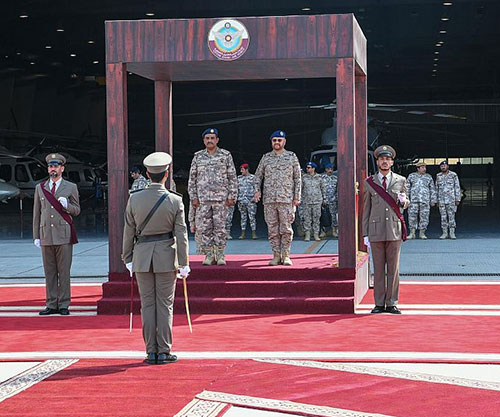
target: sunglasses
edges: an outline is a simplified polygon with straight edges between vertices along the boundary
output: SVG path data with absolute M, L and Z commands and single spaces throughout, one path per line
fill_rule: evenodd
M 273 137 L 272 142 L 281 142 L 284 140 L 281 138 L 274 138 Z

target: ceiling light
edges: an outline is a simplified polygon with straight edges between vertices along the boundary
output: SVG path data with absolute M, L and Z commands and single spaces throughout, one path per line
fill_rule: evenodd
M 443 2 L 443 5 L 446 6 L 452 6 L 453 3 L 451 2 Z
M 434 69 L 431 71 L 436 72 L 437 72 L 437 69 Z
M 21 52 L 16 52 L 16 55 L 19 55 L 17 56 L 21 55 Z
M 432 74 L 432 77 L 436 77 L 438 75 L 436 74 Z
M 438 66 L 438 64 L 436 63 L 434 63 L 433 66 Z
M 9 58 L 9 56 L 7 55 L 5 55 L 5 58 Z
M 25 14 L 21 14 L 19 17 L 19 18 L 24 19 L 29 17 L 29 16 Z
M 58 32 L 64 32 L 64 29 L 61 27 L 60 27 L 55 30 Z
M 151 17 L 155 15 L 154 13 L 150 12 L 149 12 L 145 14 L 147 15 L 145 16 Z
M 434 61 L 438 61 L 439 59 L 438 58 L 434 58 Z
M 435 45 L 436 47 L 440 47 L 443 45 L 440 43 L 436 43 Z
M 47 45 L 46 44 L 45 49 L 50 49 L 53 47 L 51 45 Z
M 447 17 L 443 17 L 442 16 L 441 21 L 447 21 L 450 19 Z
M 88 40 L 88 44 L 93 44 L 96 42 L 93 40 Z
M 435 51 L 434 54 L 437 55 L 439 54 L 439 51 Z
M 99 62 L 98 60 L 95 60 L 91 63 L 96 64 L 100 63 Z
M 35 65 L 35 62 L 30 62 L 30 65 Z
M 309 7 L 305 7 L 300 10 L 304 11 L 309 11 L 312 9 Z
M 439 34 L 440 33 L 441 34 L 445 34 L 448 32 L 445 30 L 440 30 Z
M 75 53 L 71 53 L 70 56 L 71 57 L 76 57 L 76 54 Z

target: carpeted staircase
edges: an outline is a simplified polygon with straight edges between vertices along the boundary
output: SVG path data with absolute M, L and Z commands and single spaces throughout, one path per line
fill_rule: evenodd
M 366 268 L 367 258 L 361 256 L 357 269 L 341 269 L 336 266 L 338 259 L 337 255 L 300 254 L 292 256 L 294 265 L 290 267 L 284 266 L 271 267 L 267 265 L 270 259 L 270 255 L 227 255 L 227 266 L 201 266 L 201 256 L 192 256 L 191 261 L 192 272 L 187 281 L 191 314 L 224 313 L 278 314 L 289 313 L 354 313 L 355 302 L 359 302 L 366 291 L 366 279 L 360 271 Z M 103 284 L 103 297 L 98 303 L 98 314 L 128 314 L 130 304 L 130 278 L 125 276 L 114 276 L 108 282 Z M 184 312 L 182 280 L 178 280 L 174 308 L 176 312 Z M 134 282 L 134 312 L 140 312 L 140 303 L 137 287 Z

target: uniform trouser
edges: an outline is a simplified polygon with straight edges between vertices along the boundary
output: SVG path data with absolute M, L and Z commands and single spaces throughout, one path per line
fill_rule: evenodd
M 456 228 L 455 214 L 457 210 L 457 206 L 453 203 L 454 204 L 444 204 L 440 203 L 439 205 L 439 209 L 441 217 L 441 226 L 443 229 L 448 227 L 452 228 Z
M 46 284 L 46 307 L 53 309 L 69 308 L 71 296 L 70 279 L 70 272 L 72 261 L 72 256 L 73 244 L 65 244 L 63 245 L 47 245 L 41 246 L 42 255 Z
M 308 232 L 319 233 L 320 226 L 321 212 L 321 203 L 319 204 L 303 204 L 303 214 L 304 218 L 303 231 Z
M 227 234 L 228 233 L 230 233 L 232 225 L 233 218 L 234 214 L 235 207 L 234 205 L 230 207 L 228 207 L 226 221 L 226 225 L 225 225 Z
M 264 205 L 264 215 L 268 228 L 268 238 L 273 252 L 289 252 L 293 238 L 293 231 L 292 226 L 295 216 L 295 207 L 290 203 L 269 203 Z
M 241 215 L 241 230 L 246 231 L 247 219 L 252 231 L 256 231 L 256 220 L 257 204 L 251 202 L 249 203 L 238 203 L 238 209 Z
M 225 247 L 226 243 L 226 224 L 228 207 L 226 206 L 225 202 L 202 202 L 196 211 L 195 222 L 197 230 L 200 232 L 201 244 L 202 253 L 207 253 L 211 250 L 213 246 Z
M 429 222 L 430 208 L 430 204 L 426 203 L 418 202 L 411 202 L 408 211 L 408 217 L 410 229 L 417 229 L 423 230 L 427 229 Z
M 328 203 L 327 206 L 330 213 L 331 219 L 331 226 L 334 227 L 338 227 L 338 221 L 337 217 L 338 209 L 338 203 L 336 202 L 332 203 Z
M 176 275 L 174 271 L 161 273 L 145 272 L 136 272 L 136 276 L 141 300 L 141 312 L 143 336 L 147 353 L 166 353 L 170 352 L 172 345 L 172 331 L 173 309 L 176 281 Z
M 374 292 L 375 304 L 378 306 L 393 306 L 397 305 L 399 296 L 399 266 L 401 247 L 401 240 L 389 241 L 371 242 L 371 247 L 374 269 Z

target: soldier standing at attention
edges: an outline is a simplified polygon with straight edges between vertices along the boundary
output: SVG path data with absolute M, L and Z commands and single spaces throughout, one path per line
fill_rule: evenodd
M 79 194 L 75 184 L 62 178 L 66 161 L 65 157 L 57 153 L 52 153 L 45 158 L 48 165 L 49 180 L 37 185 L 34 196 L 33 219 L 33 232 L 34 244 L 41 249 L 46 283 L 46 308 L 38 313 L 41 315 L 49 315 L 54 314 L 69 315 L 69 306 L 71 297 L 70 278 L 70 271 L 72 262 L 73 244 L 78 243 L 72 216 L 76 216 L 80 213 Z
M 234 206 L 237 195 L 237 177 L 231 153 L 217 146 L 219 141 L 218 130 L 214 128 L 208 128 L 202 134 L 205 149 L 196 152 L 191 165 L 188 183 L 188 192 L 193 206 L 196 210 L 196 226 L 200 233 L 201 239 L 201 250 L 205 257 L 202 265 L 225 265 L 226 225 L 228 207 Z
M 252 239 L 257 239 L 256 228 L 256 219 L 257 205 L 254 201 L 254 184 L 255 176 L 249 173 L 249 166 L 247 162 L 240 165 L 241 175 L 238 176 L 238 209 L 241 215 L 241 233 L 238 239 L 245 239 L 247 220 L 250 225 L 252 235 Z
M 303 209 L 304 225 L 303 225 L 305 236 L 304 240 L 309 242 L 312 233 L 316 241 L 320 240 L 319 235 L 321 212 L 322 205 L 325 204 L 325 198 L 324 183 L 321 175 L 316 173 L 317 164 L 313 162 L 308 162 L 306 165 L 306 174 L 302 176 L 302 188 L 301 205 Z
M 131 195 L 126 207 L 125 218 L 122 259 L 130 273 L 135 271 L 141 300 L 141 311 L 143 335 L 147 354 L 145 362 L 149 364 L 165 364 L 177 361 L 177 356 L 171 354 L 173 310 L 177 273 L 182 277 L 186 278 L 190 271 L 188 264 L 188 241 L 182 196 L 165 188 L 165 183 L 168 177 L 168 167 L 173 159 L 168 153 L 156 152 L 147 156 L 143 162 L 147 170 L 147 175 L 151 180 L 151 184 L 145 189 Z
M 402 212 L 408 205 L 408 200 L 406 194 L 406 178 L 391 171 L 396 153 L 392 146 L 383 145 L 375 149 L 374 153 L 379 171 L 366 179 L 363 197 L 364 208 L 363 212 L 362 227 L 365 245 L 371 247 L 374 269 L 374 290 L 375 306 L 370 313 L 383 313 L 402 314 L 397 307 L 399 296 L 399 264 L 402 241 L 406 240 L 406 228 Z
M 446 239 L 448 236 L 448 227 L 449 229 L 449 237 L 452 239 L 456 239 L 455 231 L 456 227 L 455 214 L 461 199 L 459 178 L 458 178 L 457 174 L 449 170 L 448 162 L 443 160 L 440 164 L 440 168 L 441 172 L 437 174 L 436 179 L 437 198 L 441 219 L 442 234 L 439 239 Z
M 420 239 L 427 239 L 425 232 L 429 223 L 430 207 L 437 203 L 437 198 L 436 189 L 432 177 L 426 173 L 426 165 L 423 161 L 416 164 L 417 171 L 409 175 L 406 182 L 407 193 L 410 203 L 408 210 L 408 216 L 410 229 L 410 233 L 407 238 L 412 239 L 416 239 L 416 230 L 419 229 L 419 235 Z
M 293 235 L 292 224 L 294 220 L 296 207 L 300 204 L 301 188 L 301 173 L 299 161 L 295 153 L 285 150 L 286 136 L 284 131 L 279 130 L 272 133 L 270 138 L 273 151 L 262 156 L 255 174 L 254 191 L 254 200 L 257 204 L 263 194 L 263 199 L 265 220 L 268 226 L 268 235 L 273 254 L 273 258 L 268 265 L 274 266 L 279 264 L 291 265 L 290 252 Z M 263 192 L 261 195 L 261 186 L 263 180 Z
M 337 217 L 338 209 L 338 191 L 337 186 L 338 180 L 337 176 L 333 174 L 333 166 L 330 162 L 325 165 L 325 172 L 322 177 L 324 183 L 326 204 L 331 217 L 332 237 L 338 237 L 338 221 Z
M 226 240 L 232 240 L 231 231 L 232 224 L 234 213 L 235 207 L 234 205 L 229 207 L 228 206 L 226 222 L 225 226 L 226 230 Z
M 130 193 L 146 188 L 149 184 L 149 181 L 141 174 L 141 170 L 139 167 L 135 166 L 130 170 L 130 174 L 131 176 L 134 180 L 130 190 Z

